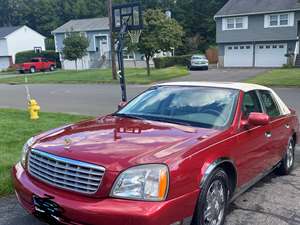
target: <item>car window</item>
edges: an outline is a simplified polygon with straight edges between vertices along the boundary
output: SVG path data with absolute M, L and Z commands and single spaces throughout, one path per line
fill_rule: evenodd
M 247 119 L 251 112 L 257 112 L 261 113 L 262 111 L 261 105 L 260 104 L 259 99 L 255 91 L 249 91 L 251 92 L 247 92 L 244 94 L 242 107 L 243 115 L 243 119 Z
M 262 103 L 265 109 L 267 114 L 271 117 L 277 117 L 281 115 L 281 114 L 277 105 L 271 93 L 268 91 L 262 90 L 264 91 L 260 91 L 260 95 L 261 97 Z
M 202 59 L 206 59 L 206 57 L 204 56 L 193 56 L 192 59 L 197 59 L 195 60 L 200 59 L 201 60 Z
M 145 119 L 162 121 L 163 122 L 184 123 L 192 126 L 196 126 L 208 128 L 222 128 L 232 123 L 236 107 L 237 99 L 239 95 L 239 91 L 235 90 L 209 87 L 193 87 L 171 86 L 162 86 L 158 87 L 155 87 L 148 90 L 136 98 L 116 114 L 123 114 L 132 115 L 145 118 Z
M 32 59 L 31 62 L 39 62 L 39 59 Z

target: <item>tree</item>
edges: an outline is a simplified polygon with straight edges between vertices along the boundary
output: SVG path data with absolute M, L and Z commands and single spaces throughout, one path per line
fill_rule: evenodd
M 82 59 L 87 53 L 87 49 L 89 45 L 89 41 L 88 40 L 85 36 L 81 35 L 78 33 L 74 32 L 70 32 L 65 39 L 63 43 L 64 43 L 63 54 L 65 59 L 73 61 L 75 61 L 76 69 L 77 71 L 77 63 L 78 59 Z
M 174 48 L 179 47 L 182 43 L 182 37 L 184 34 L 182 27 L 178 24 L 176 20 L 169 18 L 167 18 L 165 14 L 160 10 L 156 9 L 150 9 L 145 12 L 144 17 L 144 29 L 142 33 L 138 47 L 139 51 L 145 55 L 146 62 L 147 66 L 147 74 L 150 75 L 150 59 L 157 53 L 161 51 L 170 51 Z

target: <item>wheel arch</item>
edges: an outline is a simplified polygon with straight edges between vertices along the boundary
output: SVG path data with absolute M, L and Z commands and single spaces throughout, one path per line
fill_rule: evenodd
M 234 161 L 229 158 L 225 157 L 222 157 L 217 159 L 211 163 L 207 167 L 204 171 L 205 171 L 200 182 L 200 188 L 202 188 L 209 176 L 214 170 L 218 168 L 222 168 L 227 174 L 230 182 L 230 187 L 231 195 L 233 194 L 237 186 L 237 181 L 238 175 L 236 167 Z

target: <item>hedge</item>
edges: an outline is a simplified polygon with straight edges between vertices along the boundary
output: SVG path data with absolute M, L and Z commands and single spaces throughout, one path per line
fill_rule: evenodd
M 43 57 L 49 60 L 55 61 L 57 65 L 57 67 L 61 68 L 61 63 L 59 58 L 59 54 L 54 51 L 43 51 L 39 53 L 33 50 L 31 51 L 26 51 L 20 52 L 16 54 L 16 64 L 17 64 L 29 61 L 33 58 L 38 57 Z
M 166 57 L 159 58 L 155 58 L 153 59 L 156 70 L 157 69 L 165 68 L 177 65 L 187 66 L 189 63 L 192 55 L 184 55 L 180 56 Z

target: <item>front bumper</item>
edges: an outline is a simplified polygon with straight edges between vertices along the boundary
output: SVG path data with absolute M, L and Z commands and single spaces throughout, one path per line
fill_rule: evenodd
M 177 198 L 162 202 L 146 202 L 108 198 L 101 199 L 88 197 L 54 188 L 39 182 L 30 177 L 19 162 L 12 170 L 12 175 L 16 193 L 19 202 L 29 213 L 36 214 L 32 199 L 33 195 L 41 197 L 48 196 L 53 197 L 53 201 L 59 205 L 63 210 L 62 218 L 60 218 L 60 222 L 64 224 L 117 225 L 186 225 L 190 224 L 198 196 L 199 191 L 196 191 Z

